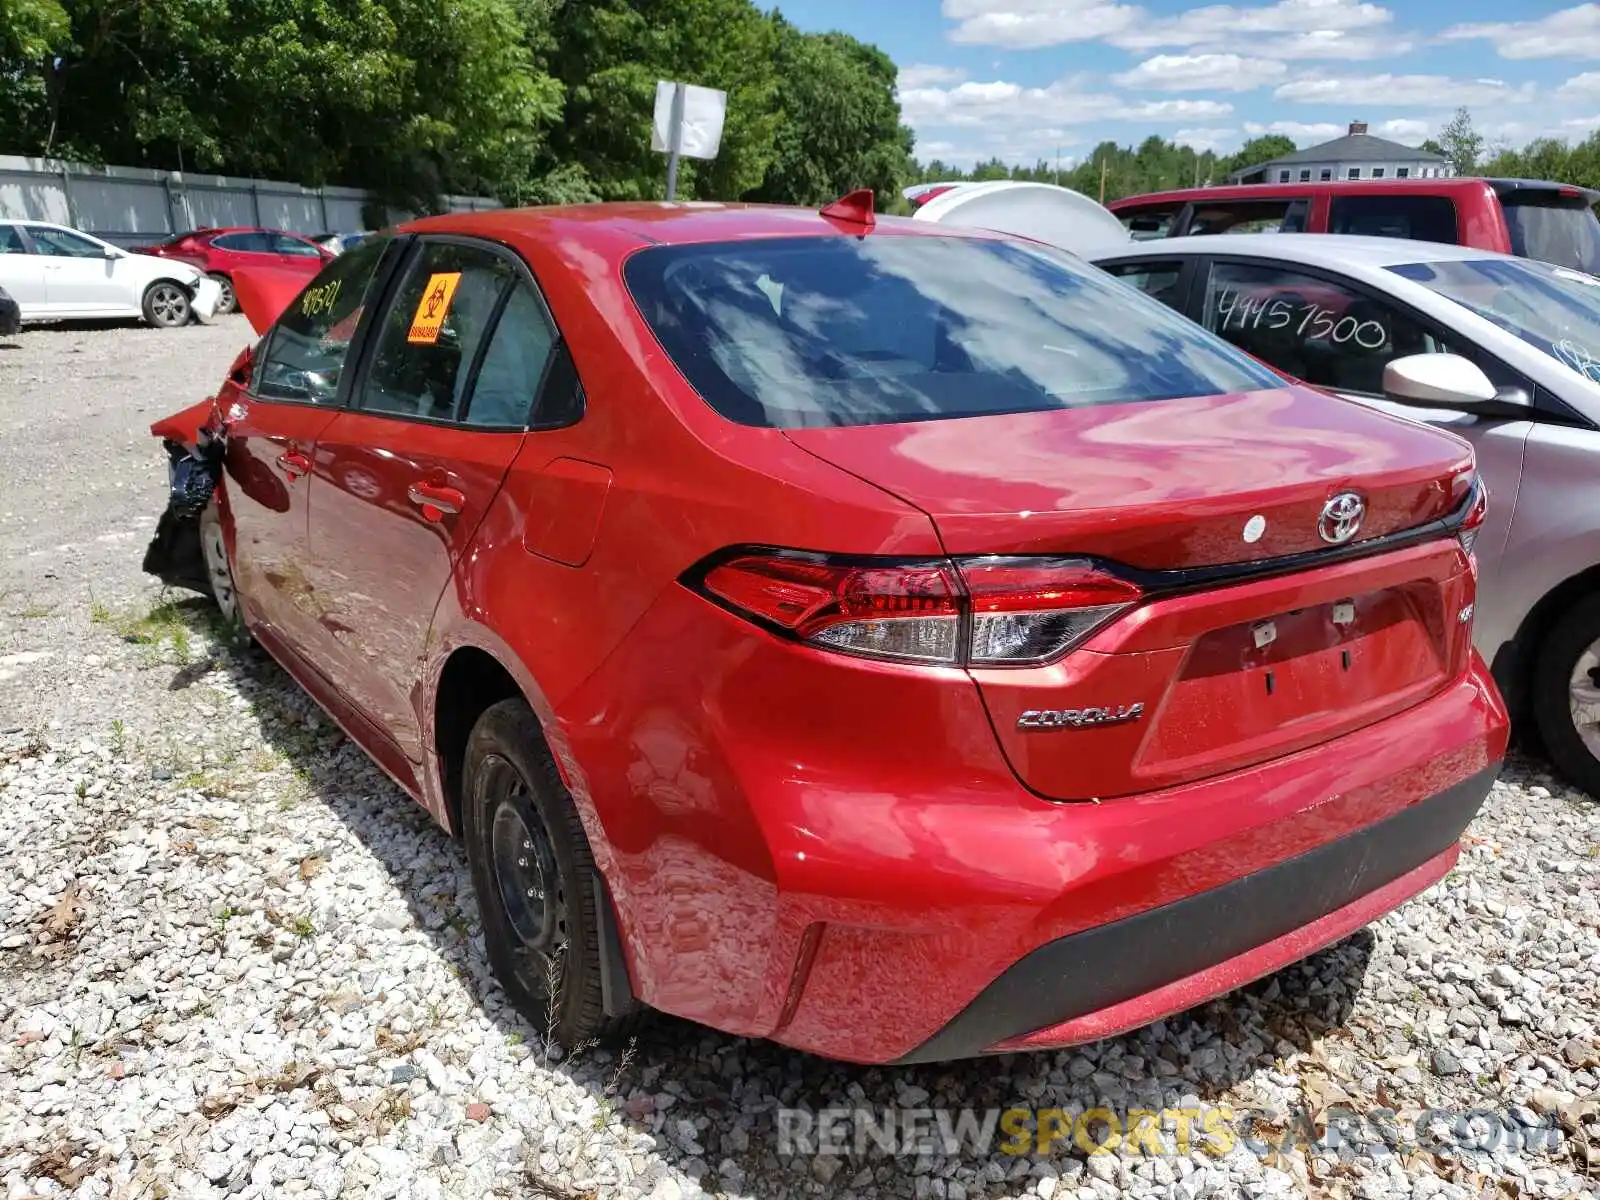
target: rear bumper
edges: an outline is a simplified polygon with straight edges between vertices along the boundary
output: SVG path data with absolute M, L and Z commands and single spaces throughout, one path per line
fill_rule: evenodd
M 1492 767 L 1372 825 L 1224 885 L 1136 915 L 1046 943 L 1010 967 L 937 1034 L 898 1061 L 905 1063 L 946 1060 L 993 1052 L 1061 1047 L 1109 1037 L 1203 1002 L 1292 963 L 1358 929 L 1435 883 L 1459 856 L 1458 839 L 1485 800 L 1498 770 Z
M 1242 769 L 1099 803 L 1048 801 L 1024 788 L 1001 752 L 975 687 L 959 673 L 843 659 L 775 640 L 683 589 L 670 589 L 599 672 L 557 706 L 554 743 L 615 902 L 632 989 L 647 1005 L 733 1033 L 768 1038 L 827 1057 L 870 1063 L 970 1054 L 1148 997 L 1133 1025 L 1178 1010 L 1318 948 L 1404 900 L 1406 875 L 1447 853 L 1505 754 L 1506 709 L 1476 655 L 1453 682 L 1409 708 L 1339 737 Z M 1108 928 L 1120 931 L 1069 947 L 1118 946 L 1114 989 L 1094 991 L 1059 967 L 1040 971 L 1041 1006 L 967 1034 L 952 1026 L 982 996 L 1041 948 Z M 1229 890 L 1258 876 L 1304 888 L 1306 902 L 1279 921 L 1248 925 L 1269 892 Z M 1126 930 L 1156 928 L 1159 910 L 1194 901 L 1177 958 L 1154 933 L 1134 945 Z M 1391 831 L 1351 843 L 1355 864 L 1316 853 L 1401 817 Z M 1448 793 L 1437 824 L 1405 815 Z M 1099 730 L 1077 731 L 1085 756 L 1095 753 Z M 1320 883 L 1297 878 L 1318 863 L 1329 864 Z

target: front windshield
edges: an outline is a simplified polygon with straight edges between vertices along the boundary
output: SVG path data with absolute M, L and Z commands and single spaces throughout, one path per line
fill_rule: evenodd
M 1531 345 L 1592 382 L 1600 383 L 1600 278 L 1571 269 L 1525 260 L 1502 258 L 1479 259 L 1407 264 L 1388 268 L 1394 273 L 1429 288 Z

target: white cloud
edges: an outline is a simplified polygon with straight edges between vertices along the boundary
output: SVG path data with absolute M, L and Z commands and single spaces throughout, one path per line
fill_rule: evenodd
M 957 84 L 967 79 L 967 73 L 959 68 L 928 64 L 913 64 L 898 70 L 898 85 L 902 89 Z
M 1279 134 L 1289 137 L 1301 146 L 1324 142 L 1343 135 L 1346 131 L 1346 126 L 1330 123 L 1306 123 L 1290 121 L 1276 121 L 1268 123 L 1245 122 L 1244 132 L 1252 137 L 1270 134 Z
M 1267 59 L 1247 58 L 1234 54 L 1197 54 L 1193 55 L 1159 55 L 1145 60 L 1130 70 L 1113 76 L 1113 81 L 1124 87 L 1174 91 L 1212 90 L 1243 92 L 1267 85 L 1284 76 L 1288 70 L 1283 63 Z
M 1493 42 L 1499 55 L 1509 59 L 1600 58 L 1600 4 L 1588 3 L 1551 13 L 1535 20 L 1462 24 L 1446 29 L 1441 37 L 1446 40 L 1487 40 Z
M 1585 72 L 1566 80 L 1557 90 L 1556 97 L 1567 100 L 1591 100 L 1600 96 L 1600 72 Z
M 1535 86 L 1530 83 L 1515 87 L 1496 79 L 1459 80 L 1437 75 L 1382 75 L 1360 77 L 1314 77 L 1298 79 L 1275 88 L 1274 97 L 1281 100 L 1323 104 L 1450 107 L 1461 106 L 1486 106 L 1510 102 L 1526 102 L 1533 98 Z
M 1176 144 L 1190 147 L 1198 152 L 1218 151 L 1225 146 L 1232 145 L 1237 139 L 1237 130 L 1229 128 L 1199 127 L 1201 128 L 1180 129 L 1173 136 L 1173 140 Z
M 1126 49 L 1145 50 L 1168 46 L 1218 49 L 1239 48 L 1241 38 L 1247 38 L 1252 53 L 1276 59 L 1366 59 L 1404 52 L 1409 41 L 1371 32 L 1392 22 L 1393 14 L 1386 8 L 1359 0 L 1283 0 L 1263 6 L 1208 5 L 1165 18 L 1149 17 L 1106 39 Z
M 900 97 L 904 117 L 914 129 L 1021 127 L 1039 129 L 1052 124 L 1065 127 L 1099 121 L 1195 121 L 1230 115 L 1232 104 L 1213 100 L 1184 99 L 1132 102 L 1115 95 L 1084 90 L 1079 80 L 1065 79 L 1044 87 L 1030 87 L 1007 81 L 968 81 L 948 88 L 928 87 L 901 90 Z
M 1436 128 L 1436 123 L 1419 119 L 1390 119 L 1371 128 L 1370 132 L 1377 136 L 1409 144 L 1419 143 L 1432 135 Z
M 1178 47 L 1226 51 L 1239 48 L 1241 36 L 1251 39 L 1250 49 L 1256 54 L 1277 59 L 1372 59 L 1402 53 L 1410 47 L 1410 40 L 1370 33 L 1393 21 L 1393 14 L 1382 6 L 1362 0 L 1285 0 L 1254 6 L 1211 4 L 1168 17 L 1154 15 L 1138 5 L 1108 0 L 943 0 L 943 15 L 956 23 L 948 37 L 958 43 L 1025 49 L 1102 39 L 1125 49 L 1138 50 Z
M 1021 49 L 1100 39 L 1127 28 L 1143 18 L 1143 11 L 1135 6 L 1118 4 L 1111 0 L 943 0 L 943 15 L 958 22 L 948 35 L 953 42 Z

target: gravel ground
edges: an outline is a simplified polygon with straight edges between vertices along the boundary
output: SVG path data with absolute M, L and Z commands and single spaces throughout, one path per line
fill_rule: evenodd
M 162 460 L 148 421 L 204 396 L 249 334 L 238 318 L 182 331 L 34 329 L 0 348 L 0 511 L 5 570 L 0 580 L 0 1195 L 430 1197 L 901 1195 L 921 1198 L 1293 1195 L 1450 1196 L 1598 1194 L 1596 973 L 1600 966 L 1600 809 L 1528 761 L 1512 763 L 1473 829 L 1460 867 L 1434 891 L 1352 939 L 1245 991 L 1126 1037 L 1073 1051 L 900 1070 L 850 1068 L 659 1018 L 623 1056 L 591 1048 L 568 1056 L 507 1008 L 486 970 L 463 853 L 329 725 L 273 664 L 218 638 L 200 602 L 162 594 L 138 569 L 164 491 Z M 1265 1114 L 1255 1128 L 1280 1143 L 1303 1112 L 1318 1131 L 1396 1111 L 1397 1141 L 1258 1154 L 1242 1144 L 1154 1157 L 1085 1154 L 1068 1139 L 1041 1156 L 961 1144 L 903 1156 L 782 1154 L 779 1108 L 1095 1108 L 1222 1106 Z M 1426 1109 L 1441 1110 L 1426 1146 L 1410 1136 Z

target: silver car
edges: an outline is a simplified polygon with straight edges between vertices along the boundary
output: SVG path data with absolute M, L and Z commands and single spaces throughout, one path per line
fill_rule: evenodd
M 1284 373 L 1383 409 L 1448 429 L 1472 442 L 1491 502 L 1475 545 L 1481 578 L 1474 635 L 1516 717 L 1536 730 L 1549 756 L 1572 782 L 1600 798 L 1600 279 L 1574 270 L 1454 245 L 1327 235 L 1246 234 L 1179 238 L 1137 244 L 1095 255 L 1100 266 L 1179 310 Z

